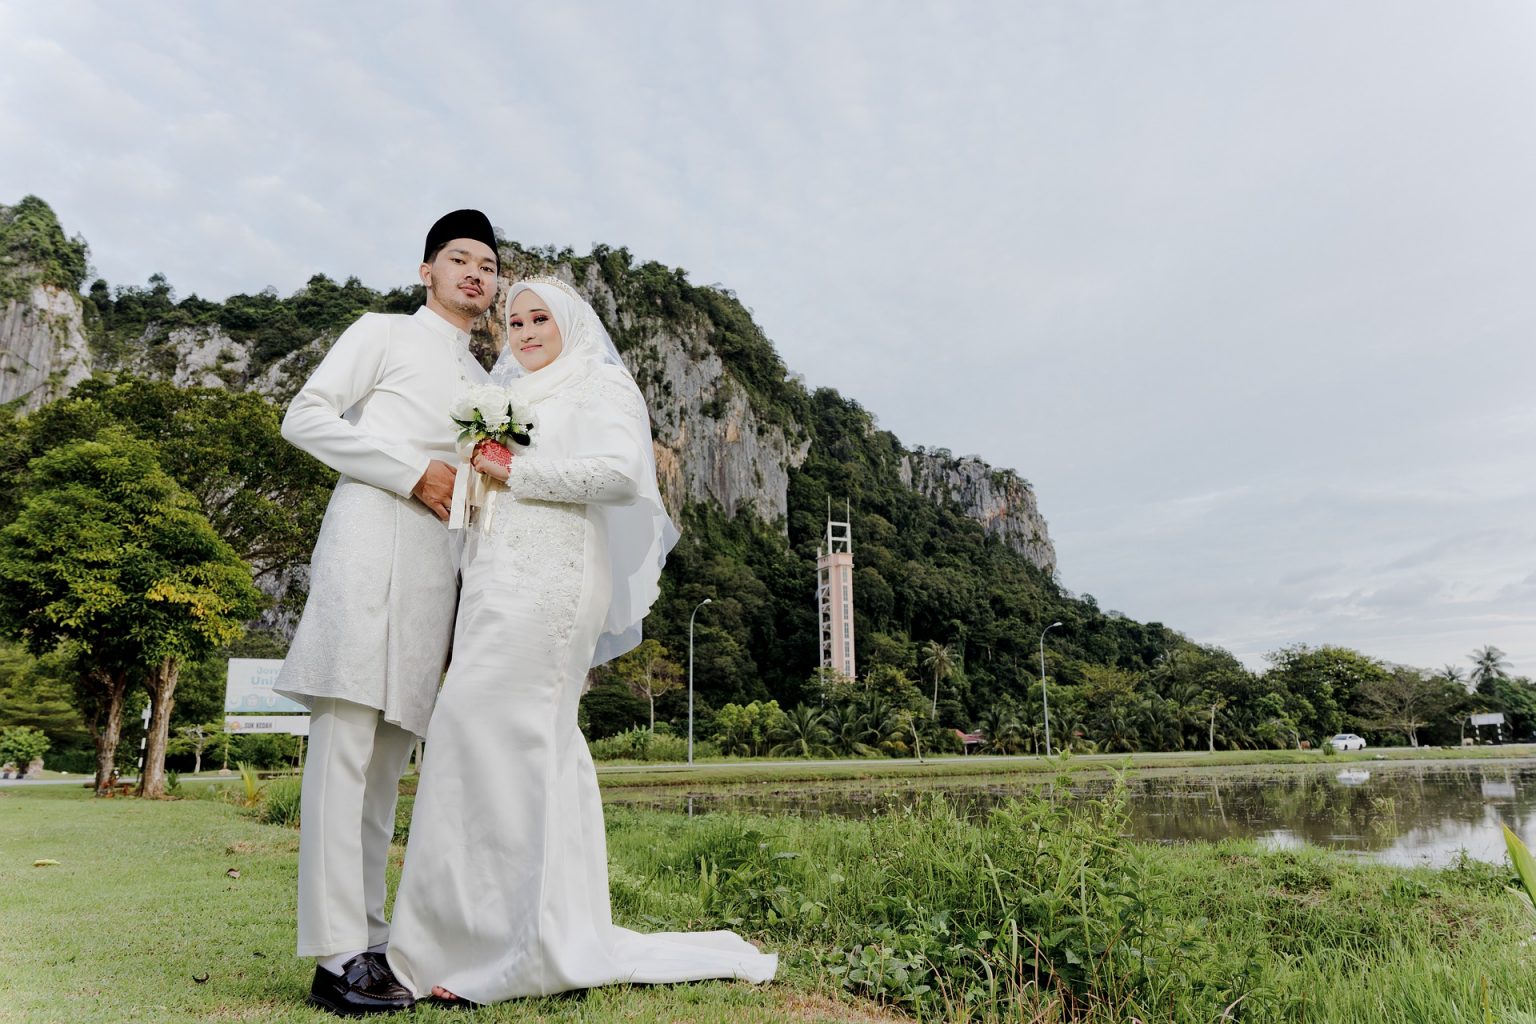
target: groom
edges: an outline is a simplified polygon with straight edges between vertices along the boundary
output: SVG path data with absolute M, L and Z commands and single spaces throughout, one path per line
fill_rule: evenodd
M 275 690 L 308 706 L 312 713 L 302 791 L 298 894 L 298 954 L 318 960 L 309 1001 L 335 1013 L 349 1016 L 403 1009 L 413 1001 L 383 960 L 389 933 L 384 915 L 386 862 L 393 833 L 398 782 L 418 736 L 424 737 L 449 649 L 457 599 L 458 542 L 446 527 L 457 461 L 450 405 L 460 390 L 488 379 L 468 350 L 470 324 L 490 307 L 497 286 L 498 256 L 492 225 L 479 210 L 457 210 L 439 219 L 427 234 L 419 276 L 426 289 L 426 304 L 412 316 L 366 314 L 341 335 L 292 401 L 282 424 L 282 436 L 341 474 L 325 514 L 311 562 L 310 593 Z

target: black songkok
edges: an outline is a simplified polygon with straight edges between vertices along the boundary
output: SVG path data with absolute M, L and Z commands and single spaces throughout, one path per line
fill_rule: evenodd
M 499 270 L 499 253 L 493 229 L 489 219 L 480 211 L 472 209 L 460 209 L 444 215 L 431 228 L 427 234 L 424 249 L 423 262 L 430 262 L 435 251 L 447 242 L 460 238 L 466 238 L 484 242 L 497 256 L 497 264 Z

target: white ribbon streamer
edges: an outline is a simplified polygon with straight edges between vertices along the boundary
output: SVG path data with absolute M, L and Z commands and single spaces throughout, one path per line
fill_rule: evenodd
M 471 476 L 476 473 L 469 461 L 461 461 L 455 476 L 455 482 L 447 527 L 451 530 L 463 529 L 467 515 L 468 497 Z

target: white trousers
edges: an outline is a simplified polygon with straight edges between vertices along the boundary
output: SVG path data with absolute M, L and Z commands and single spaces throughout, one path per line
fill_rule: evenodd
M 384 915 L 387 859 L 394 828 L 399 779 L 417 739 L 414 734 L 384 720 L 379 710 L 340 699 L 314 699 L 302 787 L 298 890 L 298 956 L 317 957 L 359 951 L 388 941 L 389 927 Z

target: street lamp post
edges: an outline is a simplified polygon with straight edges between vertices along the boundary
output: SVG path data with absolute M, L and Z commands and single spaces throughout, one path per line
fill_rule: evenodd
M 1058 621 L 1052 623 L 1042 631 L 1040 639 L 1040 653 L 1042 692 L 1042 696 L 1044 711 L 1044 720 L 1046 756 L 1050 757 L 1052 752 L 1050 735 L 1048 693 L 1044 653 L 1044 644 L 1045 634 L 1052 628 L 1062 626 L 1062 622 Z
M 695 608 L 690 616 L 689 627 L 688 686 L 688 712 L 687 764 L 691 766 L 694 760 L 693 749 L 693 733 L 694 711 L 693 695 L 694 665 L 694 618 L 700 608 L 712 602 L 712 598 L 704 598 Z

